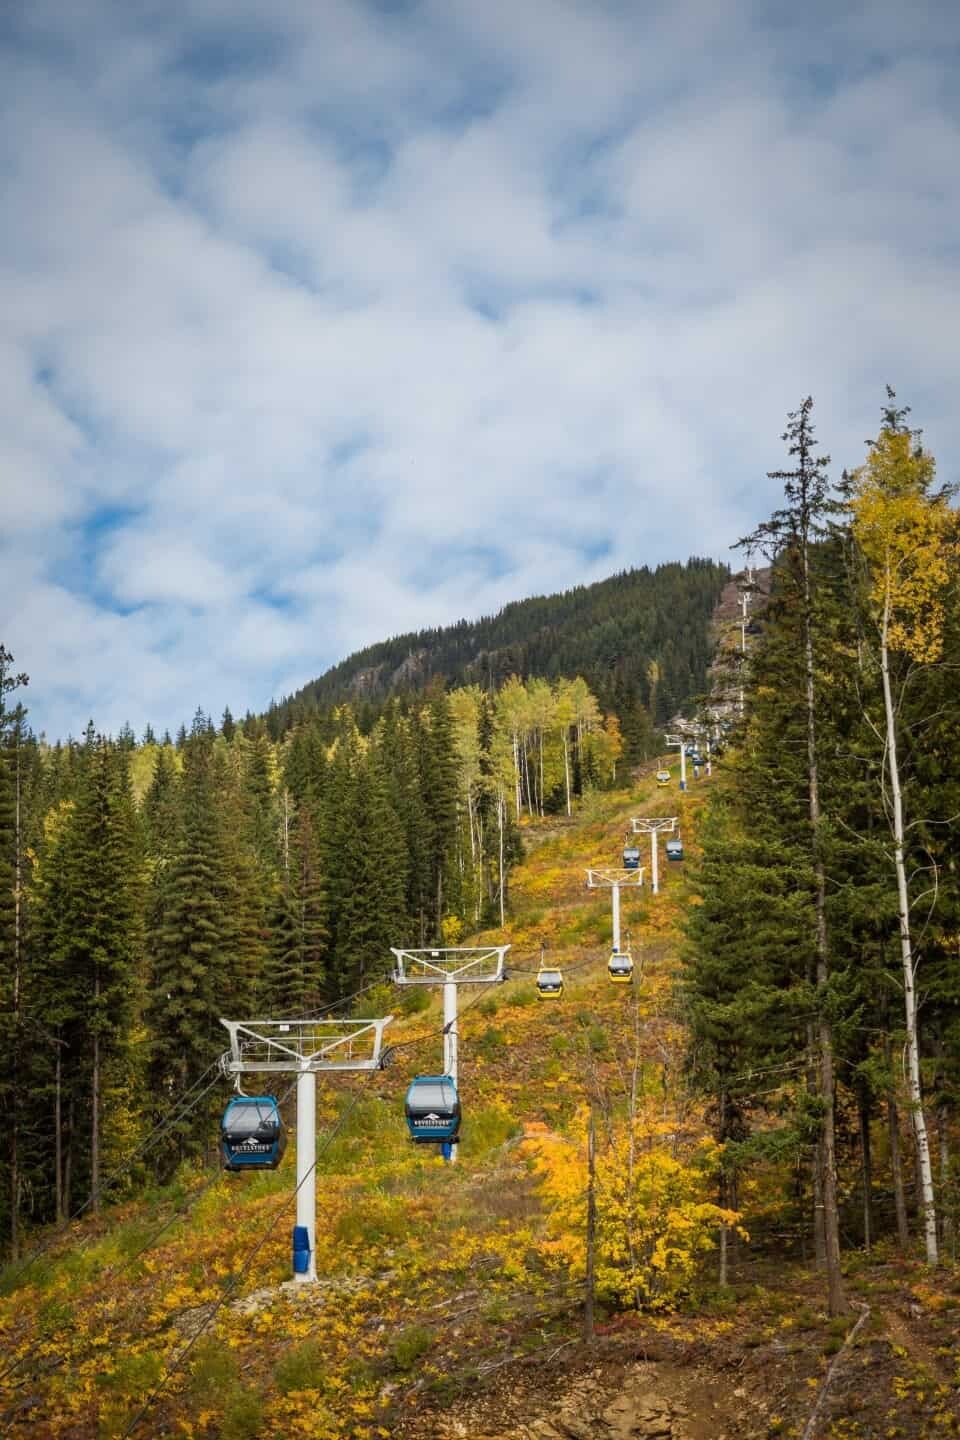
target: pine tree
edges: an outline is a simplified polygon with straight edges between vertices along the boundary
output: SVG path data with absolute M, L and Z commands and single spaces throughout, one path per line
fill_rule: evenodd
M 61 840 L 52 857 L 60 872 L 49 881 L 57 899 L 57 912 L 50 920 L 50 979 L 56 978 L 66 1002 L 57 1018 L 65 1037 L 65 1060 L 75 1106 L 86 1113 L 89 1125 L 89 1184 L 94 1209 L 98 1208 L 104 1131 L 103 1096 L 107 1070 L 127 1046 L 136 995 L 141 947 L 141 873 L 136 821 L 130 789 L 127 753 L 96 734 L 91 722 L 85 734 L 75 800 L 66 817 Z M 76 1129 L 71 1134 L 72 1165 L 78 1162 Z
M 264 1012 L 272 1015 L 293 1016 L 320 1008 L 325 992 L 327 940 L 326 899 L 316 835 L 309 808 L 304 806 L 296 814 L 291 825 L 288 863 L 284 869 L 281 891 L 275 909 L 271 931 L 269 954 L 264 970 L 262 991 Z
M 25 711 L 18 705 L 11 713 L 6 698 L 29 681 L 27 675 L 13 672 L 13 656 L 0 644 L 0 1053 L 0 1108 L 8 1141 L 6 1160 L 2 1167 L 3 1185 L 0 1213 L 5 1212 L 12 1256 L 18 1254 L 22 1183 L 21 1122 L 23 1098 L 22 1054 L 24 1043 L 24 888 L 25 848 L 23 839 L 21 771 L 25 738 Z
M 794 469 L 770 472 L 769 478 L 783 481 L 786 505 L 740 544 L 752 551 L 762 547 L 777 567 L 783 595 L 796 611 L 803 662 L 803 702 L 805 718 L 806 785 L 809 819 L 809 839 L 814 889 L 816 958 L 817 1026 L 821 1110 L 820 1165 L 830 1314 L 836 1315 L 846 1309 L 841 1277 L 835 1141 L 835 1111 L 834 1040 L 827 1002 L 831 963 L 827 916 L 819 737 L 817 729 L 818 685 L 815 651 L 818 616 L 817 576 L 814 567 L 814 545 L 826 532 L 829 519 L 837 511 L 828 476 L 829 457 L 815 457 L 816 441 L 811 416 L 814 401 L 809 396 L 789 418 L 783 438 L 795 463 Z
M 228 927 L 225 906 L 228 884 L 217 807 L 212 746 L 206 734 L 198 733 L 186 743 L 181 788 L 181 817 L 176 847 L 168 867 L 155 876 L 148 949 L 150 957 L 148 1021 L 152 1041 L 149 1074 L 151 1093 L 158 1112 L 162 1112 L 194 1083 L 223 1047 L 219 1018 L 231 1006 L 232 990 L 226 941 Z M 160 1169 L 168 1170 L 184 1152 L 198 1148 L 187 1121 L 176 1132 L 160 1160 Z

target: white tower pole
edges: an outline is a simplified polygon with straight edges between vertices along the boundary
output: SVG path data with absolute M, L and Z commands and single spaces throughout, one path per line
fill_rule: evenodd
M 310 1259 L 308 1272 L 293 1274 L 297 1282 L 312 1282 L 317 1280 L 315 1231 L 316 1227 L 316 1076 L 313 1071 L 305 1070 L 298 1075 L 297 1083 L 296 1224 L 307 1229 L 309 1240 Z
M 451 1077 L 455 1090 L 458 1085 L 458 1053 L 457 1014 L 458 1008 L 457 985 L 454 981 L 443 984 L 444 1052 L 444 1072 Z M 443 1153 L 448 1163 L 452 1164 L 456 1162 L 458 1148 L 456 1144 L 443 1145 Z
M 614 883 L 611 887 L 612 897 L 613 951 L 619 953 L 620 949 L 620 892 L 618 883 Z
M 681 739 L 679 748 L 680 752 L 681 773 L 680 778 L 680 791 L 685 792 L 687 787 L 686 782 L 686 749 L 685 742 Z
M 711 742 L 708 734 L 706 741 L 706 773 L 707 777 L 712 777 L 711 749 Z
M 457 985 L 454 981 L 443 984 L 444 1055 L 444 1072 L 450 1076 L 456 1086 L 458 1077 L 457 1014 Z
M 652 860 L 652 890 L 654 895 L 659 894 L 658 875 L 658 829 L 654 826 L 651 830 Z

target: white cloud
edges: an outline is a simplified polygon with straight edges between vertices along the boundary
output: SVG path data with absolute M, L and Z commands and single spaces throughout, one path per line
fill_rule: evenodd
M 949 472 L 960 429 L 953 405 L 960 298 L 956 266 L 958 116 L 946 58 L 960 28 L 950 5 L 814 6 L 801 17 L 749 0 L 642 7 L 588 0 L 427 0 L 395 13 L 362 1 L 177 0 L 152 14 L 108 0 L 37 0 L 0 64 L 0 470 L 4 516 L 0 561 L 18 580 L 5 590 L 0 636 L 32 676 L 33 719 L 57 734 L 97 722 L 175 725 L 195 709 L 256 708 L 371 639 L 489 611 L 519 595 L 562 588 L 637 563 L 726 551 L 777 499 L 763 472 L 779 464 L 784 413 L 812 391 L 822 440 L 839 466 L 859 461 L 888 380 L 897 385 Z

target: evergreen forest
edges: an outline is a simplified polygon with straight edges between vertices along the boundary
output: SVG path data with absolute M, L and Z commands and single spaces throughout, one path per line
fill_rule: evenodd
M 504 921 L 522 820 L 570 810 L 584 791 L 613 785 L 623 746 L 615 714 L 604 716 L 585 681 L 510 680 L 495 694 L 473 686 L 447 691 L 438 683 L 419 695 L 387 701 L 370 733 L 362 736 L 349 705 L 313 711 L 276 743 L 261 719 L 236 726 L 227 710 L 218 728 L 200 710 L 175 741 L 99 735 L 91 722 L 81 741 L 48 745 L 31 734 L 21 696 L 28 679 L 0 649 L 2 764 L 0 768 L 0 967 L 4 1037 L 0 1092 L 7 1143 L 0 1158 L 5 1245 L 16 1256 L 23 1227 L 68 1216 L 84 1196 L 97 1208 L 103 1177 L 179 1097 L 201 1083 L 225 1046 L 219 1016 L 303 1016 L 324 1011 L 386 979 L 391 947 L 455 942 L 466 932 Z M 201 1145 L 187 1124 L 173 1124 L 151 1156 L 151 1174 L 164 1177 Z

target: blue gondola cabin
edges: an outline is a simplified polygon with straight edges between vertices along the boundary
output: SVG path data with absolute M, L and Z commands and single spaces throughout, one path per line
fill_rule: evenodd
M 622 856 L 622 864 L 624 869 L 635 870 L 639 868 L 640 860 L 640 851 L 638 847 L 634 846 L 627 846 L 623 849 Z
M 405 1115 L 411 1139 L 417 1143 L 450 1143 L 458 1139 L 461 1122 L 461 1107 L 458 1093 L 451 1077 L 447 1075 L 415 1077 L 409 1085 L 405 1102 Z
M 682 861 L 684 858 L 684 851 L 682 842 L 680 838 L 672 838 L 666 841 L 666 857 L 668 861 Z
M 229 1102 L 221 1120 L 221 1149 L 225 1168 L 232 1171 L 252 1169 L 276 1169 L 286 1148 L 286 1134 L 276 1098 L 272 1096 L 237 1096 Z

